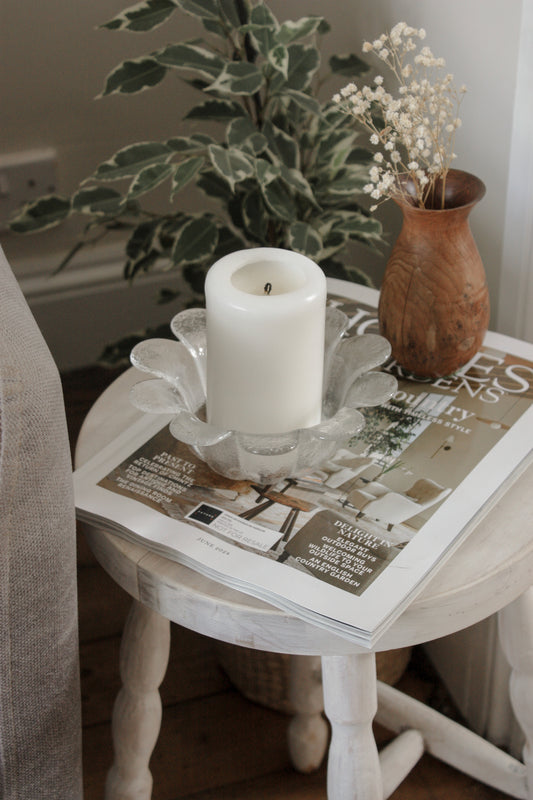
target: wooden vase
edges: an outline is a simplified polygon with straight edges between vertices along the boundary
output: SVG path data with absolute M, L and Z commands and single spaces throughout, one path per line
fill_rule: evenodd
M 439 377 L 451 374 L 469 361 L 480 348 L 489 323 L 490 303 L 484 268 L 469 226 L 468 214 L 485 193 L 484 183 L 471 174 L 457 170 L 449 170 L 446 181 L 444 207 L 441 206 L 439 187 L 435 193 L 436 201 L 428 207 L 420 208 L 406 196 L 397 202 L 403 212 L 403 225 L 387 264 L 380 294 L 378 312 L 381 333 L 391 342 L 393 356 L 402 367 L 421 377 Z

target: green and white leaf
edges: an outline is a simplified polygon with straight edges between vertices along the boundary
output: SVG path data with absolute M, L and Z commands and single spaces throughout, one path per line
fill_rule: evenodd
M 125 201 L 122 195 L 111 187 L 99 186 L 97 187 L 81 189 L 73 195 L 71 203 L 72 210 L 84 214 L 113 216 L 119 213 L 123 208 Z
M 279 28 L 279 23 L 272 11 L 268 7 L 264 2 L 260 2 L 252 8 L 250 16 L 250 22 L 257 25 L 270 27 L 273 31 L 277 31 Z
M 145 56 L 137 59 L 125 61 L 109 73 L 105 81 L 104 88 L 100 96 L 104 96 L 112 94 L 134 94 L 149 89 L 161 82 L 166 75 L 167 69 L 154 56 Z
M 279 41 L 286 45 L 298 39 L 304 38 L 313 34 L 318 31 L 323 21 L 323 17 L 313 16 L 311 17 L 304 17 L 296 21 L 286 21 L 281 24 L 278 36 Z
M 333 230 L 346 234 L 352 239 L 371 238 L 376 240 L 381 240 L 382 230 L 381 223 L 375 218 L 369 217 L 362 213 L 354 213 L 344 212 L 338 222 L 334 223 Z
M 208 32 L 213 34 L 217 36 L 226 41 L 227 37 L 227 30 L 220 19 L 215 20 L 211 18 L 202 18 L 202 25 Z
M 124 271 L 124 277 L 129 280 L 133 279 L 140 270 L 147 271 L 162 255 L 156 240 L 160 225 L 158 221 L 142 222 L 135 228 L 128 241 L 126 247 L 126 254 L 128 258 Z
M 289 242 L 290 248 L 311 258 L 317 258 L 322 251 L 323 245 L 322 239 L 316 230 L 310 225 L 302 221 L 295 221 L 289 228 Z
M 246 241 L 227 226 L 218 224 L 218 240 L 213 255 L 218 258 L 233 252 L 244 249 L 246 246 Z
M 246 62 L 228 62 L 218 76 L 214 82 L 207 87 L 207 91 L 216 91 L 225 94 L 248 95 L 253 95 L 261 89 L 264 80 L 262 71 L 256 65 Z
M 211 80 L 217 76 L 224 68 L 225 63 L 224 59 L 208 50 L 195 44 L 186 43 L 168 44 L 163 50 L 157 52 L 155 56 L 161 65 L 175 69 L 182 69 L 196 72 L 206 78 Z
M 136 259 L 141 253 L 145 254 L 151 249 L 155 238 L 157 235 L 160 227 L 158 221 L 150 221 L 148 222 L 143 222 L 136 226 L 129 238 L 125 249 L 126 255 L 131 259 Z
M 166 163 L 157 163 L 146 167 L 135 177 L 130 186 L 128 193 L 128 199 L 134 199 L 154 189 L 172 175 L 174 167 L 170 164 Z
M 262 195 L 266 204 L 272 213 L 281 220 L 287 221 L 295 219 L 296 215 L 296 207 L 292 197 L 281 179 L 276 179 L 266 184 L 262 183 L 261 186 Z
M 255 173 L 258 181 L 263 188 L 269 185 L 273 181 L 279 178 L 281 173 L 281 169 L 279 165 L 275 165 L 263 158 L 257 158 L 255 161 Z
M 205 157 L 192 157 L 181 162 L 174 170 L 171 193 L 172 198 L 188 184 L 191 182 L 205 163 Z
M 208 149 L 209 157 L 214 168 L 228 183 L 233 191 L 236 184 L 254 175 L 254 169 L 251 161 L 236 148 L 226 148 L 216 145 L 210 145 Z
M 250 20 L 248 24 L 241 26 L 240 32 L 250 34 L 257 50 L 263 57 L 268 58 L 268 54 L 275 46 L 278 42 L 276 33 L 279 28 L 279 23 L 268 7 L 264 3 L 260 3 L 251 9 Z
M 282 44 L 276 44 L 267 52 L 267 61 L 275 70 L 281 73 L 286 80 L 288 80 L 289 60 L 289 56 L 288 49 Z
M 97 180 L 110 181 L 134 177 L 147 167 L 159 163 L 167 162 L 172 157 L 173 151 L 169 145 L 161 142 L 141 142 L 121 149 L 109 160 L 100 164 L 94 175 Z
M 9 225 L 10 229 L 18 233 L 23 234 L 43 231 L 56 226 L 69 216 L 71 209 L 71 205 L 69 199 L 56 195 L 46 195 L 33 202 L 26 204 L 18 214 L 10 221 Z
M 235 0 L 218 0 L 218 6 L 223 20 L 232 27 L 236 28 L 241 25 L 241 20 L 238 13 Z
M 263 132 L 268 141 L 270 150 L 272 154 L 279 163 L 283 163 L 289 167 L 298 167 L 299 163 L 299 155 L 298 146 L 293 137 L 288 134 L 269 120 L 266 120 L 263 126 Z
M 191 137 L 177 136 L 179 137 L 173 137 L 166 142 L 167 146 L 175 153 L 184 154 L 200 152 L 206 149 L 206 145 L 202 142 L 197 141 Z M 213 139 L 211 143 L 217 141 Z
M 288 46 L 289 60 L 289 76 L 287 82 L 288 88 L 298 91 L 304 91 L 309 88 L 312 79 L 320 65 L 320 55 L 318 49 L 312 46 L 296 43 Z
M 356 137 L 356 133 L 352 131 L 334 130 L 328 135 L 321 137 L 316 156 L 316 163 L 318 168 L 323 167 L 328 175 L 332 175 L 342 167 L 351 151 Z
M 204 169 L 196 182 L 196 186 L 209 197 L 228 203 L 231 199 L 232 195 L 232 191 L 231 187 L 225 179 L 214 169 Z
M 200 18 L 206 18 L 219 19 L 219 11 L 217 5 L 217 0 L 175 0 L 176 4 L 187 14 Z
M 256 189 L 245 196 L 242 202 L 242 214 L 245 227 L 248 232 L 256 239 L 261 242 L 265 242 L 267 236 L 269 220 L 269 216 L 260 191 Z
M 208 258 L 213 252 L 217 243 L 218 237 L 217 227 L 211 220 L 203 216 L 191 220 L 184 225 L 179 232 L 176 238 L 172 252 L 172 260 L 174 264 L 182 266 L 199 262 Z
M 271 26 L 250 22 L 240 27 L 239 32 L 243 35 L 250 35 L 254 48 L 266 59 L 270 50 L 276 46 L 277 42 L 273 30 Z
M 249 119 L 248 115 L 240 103 L 225 99 L 210 99 L 194 107 L 185 115 L 184 119 L 227 121 L 238 118 L 244 118 Z
M 283 89 L 281 96 L 287 97 L 295 103 L 300 108 L 305 111 L 315 115 L 320 114 L 320 104 L 314 97 L 306 93 L 291 89 Z
M 240 146 L 251 136 L 257 132 L 257 127 L 249 116 L 247 115 L 244 117 L 231 120 L 226 129 L 226 140 L 230 146 Z
M 321 255 L 321 259 L 329 258 L 337 253 L 345 247 L 349 237 L 347 235 L 337 231 L 331 231 L 323 236 L 323 250 Z
M 233 119 L 227 127 L 226 138 L 229 146 L 234 147 L 239 147 L 254 156 L 258 155 L 265 150 L 268 145 L 268 140 L 257 128 L 249 117 L 246 116 Z
M 364 166 L 353 165 L 342 168 L 334 179 L 327 184 L 326 189 L 327 194 L 337 197 L 342 196 L 352 196 L 357 193 L 361 193 L 364 187 L 368 182 L 368 169 Z
M 334 55 L 329 58 L 329 66 L 334 73 L 353 78 L 368 72 L 369 68 L 368 64 L 354 54 L 345 54 L 341 55 Z
M 143 1 L 129 7 L 124 10 L 118 15 L 108 22 L 100 26 L 111 30 L 126 30 L 134 32 L 145 32 L 153 29 L 164 23 L 177 8 L 175 0 L 143 0 Z
M 290 168 L 285 165 L 281 165 L 281 176 L 286 183 L 299 194 L 304 197 L 317 208 L 321 208 L 315 196 L 311 186 L 300 170 L 294 168 Z

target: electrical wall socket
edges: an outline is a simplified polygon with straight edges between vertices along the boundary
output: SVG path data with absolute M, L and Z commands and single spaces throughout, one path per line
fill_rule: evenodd
M 43 195 L 53 193 L 56 189 L 57 161 L 57 155 L 54 149 L 44 148 L 3 155 L 0 155 L 0 228 L 5 229 L 10 218 L 26 203 L 34 200 Z

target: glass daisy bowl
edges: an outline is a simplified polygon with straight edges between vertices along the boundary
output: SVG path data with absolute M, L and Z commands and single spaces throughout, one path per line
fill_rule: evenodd
M 130 402 L 145 413 L 171 415 L 170 432 L 178 440 L 184 443 L 213 470 L 231 479 L 252 481 L 262 485 L 274 483 L 282 479 L 310 474 L 333 456 L 338 449 L 361 431 L 365 423 L 359 408 L 381 405 L 391 398 L 397 388 L 397 381 L 392 375 L 375 370 L 390 357 L 390 345 L 386 339 L 376 334 L 347 336 L 349 321 L 347 316 L 337 308 L 328 307 L 326 311 L 325 350 L 322 413 L 321 422 L 313 426 L 279 434 L 251 434 L 240 431 L 222 429 L 208 423 L 205 417 L 206 385 L 206 309 L 190 309 L 180 312 L 172 319 L 170 327 L 177 340 L 157 338 L 142 341 L 133 348 L 130 359 L 134 367 L 153 376 L 134 385 L 130 394 Z

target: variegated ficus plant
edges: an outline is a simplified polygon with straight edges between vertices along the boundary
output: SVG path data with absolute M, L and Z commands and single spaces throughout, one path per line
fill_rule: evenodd
M 128 8 L 101 27 L 114 31 L 144 32 L 176 21 L 175 11 L 196 17 L 203 32 L 202 38 L 166 45 L 144 56 L 125 61 L 108 75 L 102 94 L 134 94 L 153 87 L 175 72 L 200 92 L 202 100 L 185 114 L 184 129 L 168 140 L 129 144 L 98 167 L 71 197 L 46 196 L 26 206 L 10 226 L 24 234 L 47 229 L 78 213 L 87 219 L 84 236 L 64 260 L 65 264 L 83 244 L 100 238 L 108 232 L 123 229 L 127 235 L 125 277 L 130 279 L 142 270 L 175 267 L 194 290 L 201 292 L 206 269 L 218 258 L 231 251 L 251 246 L 278 246 L 301 252 L 318 262 L 327 274 L 354 280 L 364 279 L 357 267 L 349 265 L 348 244 L 354 240 L 373 247 L 381 240 L 381 226 L 360 204 L 373 156 L 358 144 L 352 121 L 336 104 L 317 99 L 321 83 L 327 77 L 361 75 L 368 67 L 356 55 L 336 55 L 321 67 L 321 38 L 330 28 L 322 17 L 308 16 L 295 21 L 279 22 L 266 4 L 252 0 L 146 0 Z M 203 213 L 180 211 L 179 195 L 194 184 L 211 199 Z M 149 209 L 148 195 L 166 182 L 170 199 L 163 212 Z M 209 123 L 209 133 L 199 131 L 203 123 Z M 221 130 L 218 139 L 211 134 L 217 127 Z

